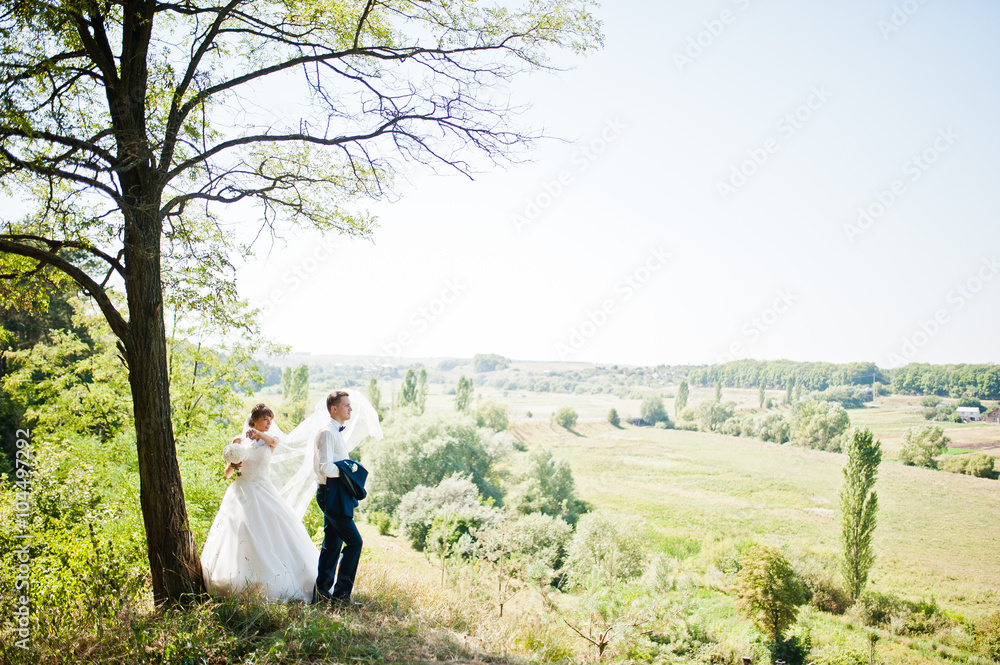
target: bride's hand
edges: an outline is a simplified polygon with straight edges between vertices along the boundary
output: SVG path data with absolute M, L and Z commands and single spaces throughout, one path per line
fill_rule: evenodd
M 246 433 L 247 437 L 253 440 L 257 440 L 259 437 L 259 433 L 257 430 L 253 429 L 249 429 Z

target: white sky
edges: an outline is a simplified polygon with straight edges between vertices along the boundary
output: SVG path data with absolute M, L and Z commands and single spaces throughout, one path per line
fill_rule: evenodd
M 299 350 L 320 354 L 380 354 L 408 358 L 498 353 L 517 359 L 647 364 L 720 362 L 735 357 L 833 361 L 873 361 L 885 368 L 907 362 L 997 362 L 1000 354 L 994 335 L 1000 326 L 1000 264 L 989 263 L 1000 251 L 994 235 L 1000 166 L 1000 6 L 984 1 L 929 2 L 745 0 L 646 2 L 615 0 L 600 10 L 606 38 L 605 49 L 576 63 L 573 71 L 522 78 L 511 92 L 532 107 L 520 120 L 571 142 L 543 141 L 528 164 L 479 174 L 475 180 L 413 172 L 399 202 L 371 206 L 381 220 L 371 242 L 342 240 L 328 257 L 314 236 L 297 236 L 239 272 L 241 294 L 263 307 L 275 292 L 282 301 L 269 307 L 263 325 L 266 334 Z M 726 197 L 718 189 L 754 153 L 762 164 Z M 849 238 L 845 227 L 857 224 L 859 206 L 879 212 L 879 198 L 888 203 L 881 216 Z M 340 279 L 352 294 L 346 323 L 331 292 Z M 533 200 L 542 205 L 532 221 L 519 229 L 513 219 Z M 687 64 L 675 60 L 698 37 L 706 46 Z M 569 184 L 548 200 L 545 187 L 562 173 Z

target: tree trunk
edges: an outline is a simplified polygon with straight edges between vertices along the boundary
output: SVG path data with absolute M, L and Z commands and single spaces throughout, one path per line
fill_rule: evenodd
M 145 527 L 154 598 L 157 604 L 182 601 L 205 591 L 200 561 L 189 526 L 172 428 L 161 277 L 160 244 L 161 232 L 156 200 L 127 211 L 125 247 L 127 274 L 126 288 L 129 313 L 127 355 L 135 418 L 140 482 L 140 499 Z

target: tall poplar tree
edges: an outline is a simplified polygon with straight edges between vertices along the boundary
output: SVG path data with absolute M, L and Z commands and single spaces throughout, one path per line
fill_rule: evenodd
M 847 461 L 843 469 L 844 482 L 840 492 L 840 502 L 843 552 L 841 567 L 846 589 L 852 600 L 857 600 L 864 588 L 875 559 L 873 543 L 873 535 L 877 524 L 878 498 L 874 488 L 882 456 L 881 445 L 868 428 L 859 429 L 854 428 L 845 446 Z

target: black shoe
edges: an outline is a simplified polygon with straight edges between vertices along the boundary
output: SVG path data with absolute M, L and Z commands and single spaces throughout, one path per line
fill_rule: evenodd
M 316 585 L 314 585 L 312 593 L 311 604 L 315 605 L 324 602 L 328 602 L 332 600 L 332 596 L 324 592 L 320 591 Z
M 363 604 L 348 597 L 342 596 L 331 596 L 330 601 L 331 605 L 358 608 L 362 607 Z

